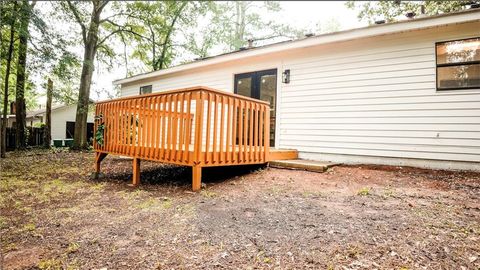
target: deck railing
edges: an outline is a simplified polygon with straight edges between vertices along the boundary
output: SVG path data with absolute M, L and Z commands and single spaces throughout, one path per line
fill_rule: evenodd
M 99 153 L 123 155 L 141 159 L 172 163 L 193 166 L 219 166 L 264 163 L 268 161 L 269 147 L 269 106 L 266 102 L 205 87 L 194 87 L 184 89 L 123 98 L 96 103 L 95 137 L 94 148 Z

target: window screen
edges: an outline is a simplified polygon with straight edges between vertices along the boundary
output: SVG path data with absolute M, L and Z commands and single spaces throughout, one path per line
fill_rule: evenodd
M 480 88 L 480 38 L 470 38 L 470 39 L 442 42 L 436 44 L 436 59 L 437 65 L 436 69 L 437 79 L 437 90 L 448 90 L 467 89 Z
M 146 86 L 141 86 L 140 89 L 140 94 L 147 94 L 152 93 L 152 85 L 148 85 Z

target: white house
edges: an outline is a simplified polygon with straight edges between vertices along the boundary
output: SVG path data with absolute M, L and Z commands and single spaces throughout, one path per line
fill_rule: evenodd
M 271 143 L 277 148 L 297 149 L 301 158 L 348 163 L 368 163 L 416 166 L 449 169 L 480 169 L 480 9 L 472 9 L 460 12 L 414 19 L 321 35 L 254 48 L 249 48 L 166 69 L 115 81 L 116 85 L 121 85 L 121 97 L 201 85 L 269 101 L 272 109 Z
M 75 103 L 71 105 L 56 105 L 52 106 L 51 116 L 52 126 L 52 140 L 61 139 L 59 140 L 69 139 L 73 139 L 74 130 L 75 126 L 76 110 L 77 106 Z M 28 126 L 34 126 L 38 123 L 45 123 L 46 115 L 46 109 L 44 108 L 38 110 L 27 113 L 26 121 Z M 93 125 L 94 121 L 93 110 L 90 110 L 88 115 L 87 122 L 87 137 L 89 138 L 93 137 Z

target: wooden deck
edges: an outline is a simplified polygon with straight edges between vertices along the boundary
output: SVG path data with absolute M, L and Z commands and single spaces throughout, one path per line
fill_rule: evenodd
M 140 160 L 150 160 L 188 166 L 192 166 L 192 190 L 199 190 L 201 186 L 201 168 L 209 166 L 223 166 L 267 163 L 270 159 L 269 130 L 269 104 L 263 101 L 204 87 L 193 87 L 178 90 L 121 98 L 97 103 L 95 115 L 95 134 L 99 131 L 103 140 L 94 140 L 94 148 L 96 152 L 95 169 L 98 175 L 101 162 L 108 154 L 128 156 L 133 157 L 133 184 L 137 186 L 140 182 Z M 283 153 L 276 153 L 277 160 Z

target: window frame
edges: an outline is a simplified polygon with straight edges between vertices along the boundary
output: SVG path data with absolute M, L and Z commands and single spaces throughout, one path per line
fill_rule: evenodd
M 435 42 L 435 72 L 436 82 L 435 80 L 436 91 L 440 91 L 461 90 L 465 90 L 480 89 L 480 87 L 475 86 L 463 87 L 457 87 L 439 88 L 438 81 L 438 73 L 439 75 L 438 69 L 442 67 L 460 66 L 463 65 L 471 65 L 480 64 L 480 60 L 474 61 L 461 62 L 453 63 L 449 63 L 439 64 L 438 61 L 438 45 L 442 43 L 452 42 L 457 41 L 461 41 L 473 39 L 480 39 L 480 36 L 476 36 L 472 37 L 458 39 L 455 39 Z
M 153 91 L 153 85 L 143 85 L 145 86 L 140 86 L 139 91 L 139 95 L 151 94 Z M 146 88 L 144 87 L 150 87 L 150 93 L 142 93 L 142 88 Z

